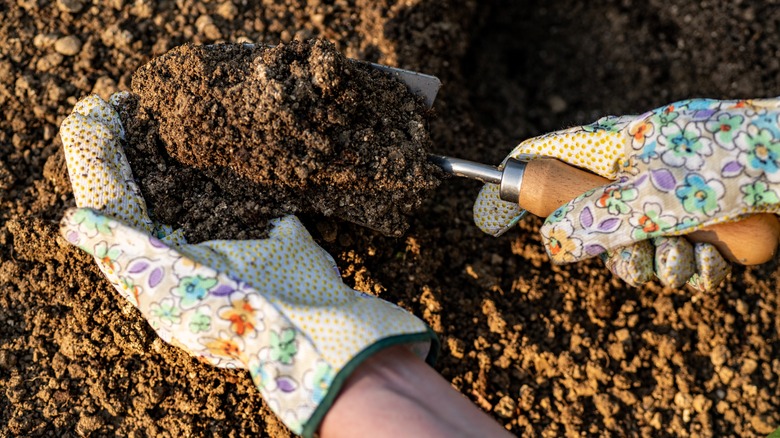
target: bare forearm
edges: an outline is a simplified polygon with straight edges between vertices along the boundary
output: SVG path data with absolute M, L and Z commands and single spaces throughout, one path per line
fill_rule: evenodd
M 378 353 L 363 363 L 347 381 L 333 406 L 323 421 L 319 431 L 322 438 L 345 438 L 366 436 L 396 438 L 401 436 L 450 437 L 476 437 L 509 436 L 497 423 L 454 389 L 435 370 L 401 346 L 389 348 Z

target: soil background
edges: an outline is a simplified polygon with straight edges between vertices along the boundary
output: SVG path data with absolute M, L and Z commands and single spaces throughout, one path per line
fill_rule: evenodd
M 496 164 L 520 139 L 613 114 L 637 113 L 680 99 L 693 97 L 738 98 L 780 96 L 780 4 L 776 1 L 634 1 L 384 0 L 151 1 L 19 0 L 0 2 L 0 396 L 0 436 L 290 436 L 264 405 L 246 373 L 209 368 L 159 340 L 133 307 L 121 300 L 88 257 L 57 238 L 57 221 L 73 202 L 56 130 L 78 99 L 94 91 L 105 98 L 115 90 L 129 90 L 132 73 L 149 59 L 185 42 L 248 41 L 274 43 L 317 36 L 330 40 L 347 56 L 439 75 L 443 82 L 429 129 L 436 152 Z M 415 216 L 405 237 L 390 238 L 352 224 L 310 216 L 304 218 L 315 238 L 335 257 L 348 285 L 397 303 L 424 318 L 441 337 L 443 350 L 437 369 L 459 390 L 518 436 L 763 436 L 780 425 L 780 267 L 777 260 L 754 268 L 738 267 L 717 294 L 667 289 L 655 282 L 638 289 L 624 286 L 596 261 L 561 267 L 550 265 L 538 241 L 539 219 L 525 219 L 517 229 L 497 239 L 481 234 L 471 222 L 471 206 L 480 184 L 452 179 L 441 185 Z

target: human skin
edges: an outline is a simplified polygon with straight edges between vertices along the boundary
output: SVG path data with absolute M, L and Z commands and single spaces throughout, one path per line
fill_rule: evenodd
M 512 436 L 491 418 L 458 392 L 437 372 L 403 346 L 395 346 L 382 350 L 368 359 L 348 378 L 341 392 L 320 426 L 320 438 L 346 438 L 371 436 L 376 438 L 421 437 L 507 437 Z

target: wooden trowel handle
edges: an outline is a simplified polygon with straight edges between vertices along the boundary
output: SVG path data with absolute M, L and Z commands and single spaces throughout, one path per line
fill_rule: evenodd
M 536 159 L 527 163 L 520 192 L 519 203 L 523 208 L 540 217 L 547 217 L 559 207 L 588 190 L 608 184 L 610 180 L 572 166 L 555 159 Z M 712 225 L 686 235 L 688 239 L 694 242 L 712 243 L 727 260 L 745 265 L 763 264 L 773 258 L 780 240 L 780 224 L 776 215 L 768 213 L 759 213 L 737 222 Z

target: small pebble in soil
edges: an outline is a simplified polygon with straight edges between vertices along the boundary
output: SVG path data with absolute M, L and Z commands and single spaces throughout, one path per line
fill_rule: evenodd
M 82 9 L 84 5 L 82 0 L 57 0 L 57 6 L 61 11 L 66 12 L 73 14 L 78 13 Z
M 80 40 L 77 36 L 72 35 L 66 36 L 59 39 L 54 43 L 54 47 L 57 52 L 62 55 L 68 56 L 72 56 L 76 55 L 80 52 L 82 45 Z
M 713 365 L 717 367 L 722 365 L 730 358 L 730 353 L 726 346 L 720 344 L 715 346 L 710 354 L 710 358 Z

